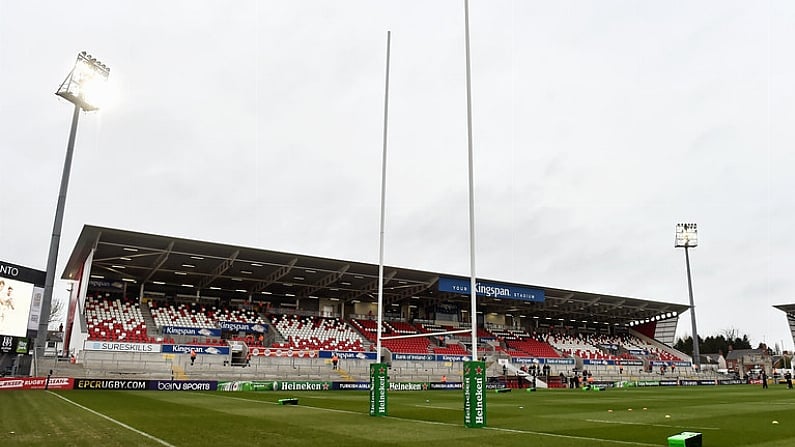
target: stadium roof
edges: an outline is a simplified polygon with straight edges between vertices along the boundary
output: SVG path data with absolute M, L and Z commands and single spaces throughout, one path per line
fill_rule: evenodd
M 145 292 L 159 292 L 174 296 L 220 297 L 272 302 L 277 308 L 281 302 L 294 302 L 298 299 L 325 298 L 347 303 L 377 301 L 378 279 L 378 264 L 373 264 L 274 251 L 86 225 L 81 232 L 63 274 L 64 280 L 76 280 L 90 251 L 95 247 L 91 271 L 91 280 L 132 286 L 137 290 L 143 285 Z M 687 305 L 522 284 L 479 278 L 485 281 L 544 290 L 545 302 L 528 302 L 509 299 L 478 297 L 478 310 L 487 313 L 504 313 L 522 317 L 546 320 L 553 325 L 579 325 L 583 322 L 624 326 L 639 321 L 671 318 L 687 310 Z M 438 291 L 439 277 L 469 280 L 462 276 L 390 266 L 384 266 L 384 306 L 418 300 L 423 304 L 455 303 L 468 310 L 470 295 Z
M 774 305 L 773 307 L 778 309 L 790 315 L 795 315 L 795 304 L 782 304 L 780 305 Z

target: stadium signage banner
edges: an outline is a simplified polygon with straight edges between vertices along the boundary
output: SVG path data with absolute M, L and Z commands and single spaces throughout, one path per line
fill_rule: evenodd
M 74 389 L 83 390 L 148 390 L 148 380 L 113 380 L 91 379 L 74 379 Z
M 396 353 L 392 353 L 392 360 L 409 361 L 436 361 L 436 356 L 432 354 L 412 354 Z
M 93 280 L 92 280 L 89 280 L 89 287 L 93 290 L 119 291 L 122 291 L 124 288 L 124 283 L 120 281 Z
M 182 345 L 176 344 L 174 345 L 162 345 L 162 353 L 189 354 L 192 348 L 197 354 L 220 355 L 230 355 L 230 350 L 229 346 L 217 346 L 195 345 Z
M 290 349 L 268 348 L 261 348 L 255 347 L 251 350 L 252 356 L 279 357 L 284 357 L 313 358 L 318 356 L 317 351 L 311 350 L 296 350 Z
M 277 382 L 251 381 L 232 381 L 230 382 L 218 382 L 217 389 L 219 391 L 273 391 L 275 386 L 277 385 Z
M 387 391 L 389 387 L 388 380 L 388 365 L 381 363 L 374 363 L 370 365 L 370 416 L 387 416 Z
M 148 386 L 150 390 L 165 391 L 216 391 L 218 388 L 218 381 L 172 381 L 150 380 Z
M 368 360 L 376 360 L 376 352 L 366 352 L 344 351 L 319 351 L 318 358 L 331 358 L 335 352 L 341 360 L 351 359 Z
M 525 364 L 537 364 L 541 363 L 541 359 L 536 358 L 532 357 L 512 357 L 511 359 L 512 363 Z
M 45 377 L 27 377 L 25 378 L 12 378 L 0 379 L 0 390 L 32 390 L 55 389 L 73 389 L 73 379 L 62 377 L 52 377 L 48 379 Z
M 285 381 L 232 381 L 228 382 L 220 381 L 214 390 L 221 391 L 302 391 L 357 390 L 359 391 L 370 390 L 370 382 L 329 382 Z M 163 381 L 163 383 L 171 383 L 168 381 Z
M 320 381 L 275 381 L 273 384 L 273 391 L 327 391 L 332 389 L 332 382 Z
M 370 390 L 370 382 L 332 382 L 332 390 L 350 390 L 363 391 Z
M 512 357 L 511 360 L 512 363 L 525 364 L 545 364 L 568 365 L 573 365 L 575 362 L 575 360 L 571 358 L 547 358 L 525 357 Z
M 691 362 L 683 361 L 677 361 L 673 362 L 673 364 L 678 367 L 689 367 L 691 366 Z
M 604 366 L 609 365 L 614 365 L 616 361 L 612 360 L 600 359 L 585 359 L 584 358 L 583 363 L 587 365 L 600 365 Z
M 435 361 L 452 362 L 465 362 L 471 360 L 471 358 L 467 356 L 457 355 L 436 355 Z
M 0 277 L 9 278 L 15 280 L 33 284 L 39 286 L 45 286 L 46 272 L 32 269 L 14 264 L 0 261 Z
M 163 334 L 172 335 L 198 336 L 213 337 L 221 337 L 221 329 L 199 328 L 191 327 L 169 326 L 163 326 Z
M 39 319 L 41 310 L 41 306 L 43 298 L 44 292 L 44 288 L 42 287 L 34 286 L 28 321 L 28 330 L 38 330 Z
M 462 390 L 463 386 L 462 382 L 431 382 L 427 384 L 429 390 Z
M 478 428 L 486 426 L 486 398 L 485 394 L 486 388 L 486 369 L 485 362 L 479 361 L 469 361 L 464 364 L 463 384 L 464 394 L 464 412 L 465 426 L 471 428 Z
M 28 352 L 32 346 L 32 341 L 27 338 L 18 338 L 16 344 L 16 353 L 25 355 L 30 353 Z
M 224 330 L 235 332 L 248 332 L 267 333 L 268 329 L 267 325 L 256 323 L 235 322 L 225 321 L 219 322 L 219 327 Z
M 157 344 L 135 343 L 105 342 L 87 341 L 84 344 L 84 349 L 90 351 L 102 351 L 125 352 L 156 353 L 161 352 L 161 345 Z
M 420 382 L 389 382 L 389 391 L 422 391 L 428 389 L 428 383 Z
M 0 339 L 0 352 L 4 353 L 8 353 L 12 351 L 16 345 L 17 337 L 7 336 L 2 336 Z
M 575 363 L 575 360 L 572 358 L 546 358 L 542 359 L 544 364 L 566 365 L 570 365 Z
M 639 360 L 625 360 L 621 359 L 623 360 L 618 360 L 615 362 L 617 365 L 626 366 L 643 366 L 643 361 Z
M 476 282 L 476 295 L 496 298 L 509 299 L 532 302 L 544 302 L 545 298 L 544 291 L 537 289 L 497 283 L 483 282 Z M 438 281 L 438 291 L 462 294 L 466 294 L 470 293 L 470 280 L 442 277 Z

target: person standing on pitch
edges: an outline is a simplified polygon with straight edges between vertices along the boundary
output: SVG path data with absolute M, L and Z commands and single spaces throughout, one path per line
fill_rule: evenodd
M 765 370 L 763 369 L 761 373 L 762 384 L 762 388 L 765 389 L 769 388 L 768 387 L 768 377 Z

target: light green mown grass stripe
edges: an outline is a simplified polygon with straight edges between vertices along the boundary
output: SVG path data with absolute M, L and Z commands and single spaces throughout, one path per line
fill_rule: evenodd
M 169 447 L 176 447 L 171 444 L 163 440 L 114 419 L 70 400 L 66 398 L 50 391 L 47 392 L 71 404 L 95 415 L 129 430 L 144 437 L 148 438 L 162 445 Z

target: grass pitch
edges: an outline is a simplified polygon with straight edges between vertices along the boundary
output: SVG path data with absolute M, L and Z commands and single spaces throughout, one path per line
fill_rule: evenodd
M 0 446 L 273 446 L 424 446 L 428 447 L 509 446 L 666 446 L 668 436 L 685 431 L 701 432 L 705 446 L 790 446 L 795 438 L 795 392 L 778 385 L 764 391 L 760 386 L 742 385 L 734 386 L 615 389 L 602 392 L 588 392 L 577 390 L 540 390 L 536 392 L 487 393 L 487 428 L 464 428 L 462 391 L 391 392 L 388 396 L 389 417 L 369 417 L 369 394 L 365 392 L 170 392 L 140 391 L 0 391 Z M 278 398 L 297 397 L 300 405 L 277 405 Z

